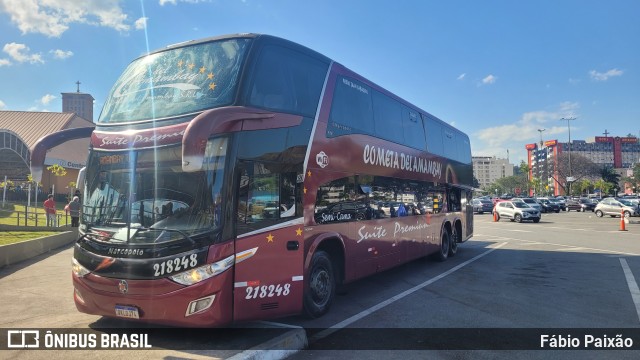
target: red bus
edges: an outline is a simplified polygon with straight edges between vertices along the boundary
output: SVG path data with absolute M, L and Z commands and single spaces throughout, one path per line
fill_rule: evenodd
M 304 313 L 316 318 L 329 310 L 338 286 L 430 254 L 442 260 L 457 253 L 458 245 L 473 236 L 472 165 L 468 136 L 319 53 L 281 38 L 256 34 L 240 34 L 177 44 L 136 59 L 125 69 L 108 96 L 95 129 L 69 129 L 41 139 L 32 152 L 32 174 L 37 180 L 41 175 L 46 149 L 76 137 L 92 137 L 82 185 L 82 211 L 78 238 L 74 248 L 72 276 L 76 309 L 85 313 L 172 325 L 204 327 Z

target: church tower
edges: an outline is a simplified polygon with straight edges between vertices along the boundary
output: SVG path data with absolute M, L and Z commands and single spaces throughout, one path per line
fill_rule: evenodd
M 79 87 L 81 83 L 77 80 L 77 91 L 74 93 L 61 93 L 62 97 L 62 112 L 70 112 L 75 113 L 86 120 L 93 122 L 93 104 L 94 98 L 89 94 L 85 93 L 81 93 Z

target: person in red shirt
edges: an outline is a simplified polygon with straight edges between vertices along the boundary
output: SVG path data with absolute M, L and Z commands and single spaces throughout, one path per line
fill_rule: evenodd
M 49 196 L 48 194 L 48 199 L 44 201 L 44 208 L 46 213 L 47 219 L 47 226 L 51 226 L 55 227 L 56 225 L 56 211 L 55 202 L 51 193 Z

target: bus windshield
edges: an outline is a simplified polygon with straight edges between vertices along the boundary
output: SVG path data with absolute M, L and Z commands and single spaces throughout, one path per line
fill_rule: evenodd
M 89 157 L 86 178 L 82 217 L 83 225 L 92 238 L 100 241 L 121 243 L 128 242 L 135 244 L 156 243 L 177 240 L 193 235 L 213 230 L 221 225 L 221 193 L 227 142 L 225 138 L 216 138 L 208 142 L 205 158 L 204 170 L 196 172 L 183 172 L 181 166 L 181 146 L 176 146 L 153 149 L 112 153 L 92 152 Z
M 233 100 L 240 71 L 250 39 L 235 38 L 170 49 L 139 58 L 130 64 L 115 83 L 100 115 L 99 123 L 108 124 L 133 122 L 187 114 L 230 104 Z

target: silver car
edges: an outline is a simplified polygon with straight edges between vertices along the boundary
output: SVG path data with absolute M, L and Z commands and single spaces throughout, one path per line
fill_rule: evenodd
M 609 215 L 612 217 L 621 216 L 624 212 L 624 216 L 627 218 L 631 216 L 638 216 L 640 211 L 637 206 L 631 203 L 624 203 L 614 198 L 604 198 L 597 204 L 594 210 L 596 216 L 601 217 L 605 215 Z
M 527 204 L 540 212 L 542 212 L 542 207 L 535 199 L 531 198 L 514 198 L 511 200 L 515 201 L 519 200 L 524 202 L 527 203 Z
M 495 211 L 497 216 L 497 220 L 504 218 L 510 219 L 512 221 L 521 222 L 524 220 L 530 220 L 537 224 L 541 218 L 541 212 L 531 207 L 523 201 L 502 201 L 497 203 L 495 207 Z

